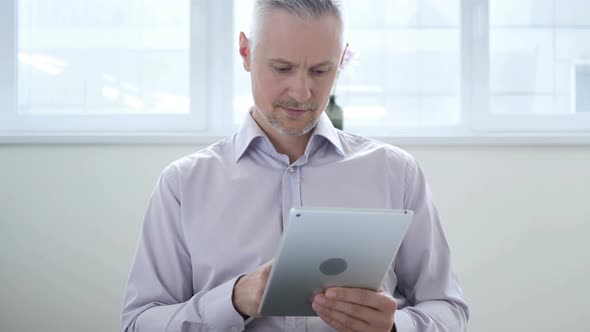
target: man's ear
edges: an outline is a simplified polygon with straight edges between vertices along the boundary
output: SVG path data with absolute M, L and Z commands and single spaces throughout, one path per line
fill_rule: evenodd
M 341 68 L 347 52 L 349 45 L 349 43 L 346 43 L 346 45 L 341 57 L 339 65 L 339 68 Z
M 244 33 L 245 32 L 240 32 L 239 39 L 239 53 L 243 60 L 243 66 L 246 71 L 250 72 L 251 68 L 250 64 L 251 60 L 251 55 L 250 44 L 248 39 Z

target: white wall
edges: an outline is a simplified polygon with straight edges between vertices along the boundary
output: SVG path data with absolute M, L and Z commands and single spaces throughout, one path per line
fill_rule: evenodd
M 424 167 L 438 203 L 455 257 L 455 264 L 472 311 L 469 331 L 583 331 L 590 289 L 590 147 L 507 147 L 411 146 L 406 149 L 414 154 Z M 171 161 L 197 149 L 190 146 L 100 145 L 34 145 L 12 146 L 2 145 L 0 151 L 0 331 L 118 331 L 121 301 L 146 202 L 161 169 Z

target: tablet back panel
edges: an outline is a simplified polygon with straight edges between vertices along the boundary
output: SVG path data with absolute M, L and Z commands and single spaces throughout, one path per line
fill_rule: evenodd
M 381 286 L 413 217 L 412 211 L 404 210 L 370 209 L 302 208 L 292 208 L 289 213 L 289 222 L 280 244 L 278 256 L 275 260 L 263 297 L 260 309 L 261 316 L 317 316 L 311 305 L 314 294 L 323 291 L 327 288 L 339 286 L 378 290 Z

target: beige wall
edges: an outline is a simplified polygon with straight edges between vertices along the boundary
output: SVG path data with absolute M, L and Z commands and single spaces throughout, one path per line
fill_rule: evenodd
M 590 287 L 590 146 L 567 147 L 487 146 L 407 146 L 407 150 L 414 154 L 423 165 L 438 203 L 454 254 L 455 264 L 472 311 L 469 331 L 583 331 Z M 188 145 L 0 145 L 0 331 L 118 331 L 122 296 L 146 202 L 161 169 L 171 161 L 197 149 Z

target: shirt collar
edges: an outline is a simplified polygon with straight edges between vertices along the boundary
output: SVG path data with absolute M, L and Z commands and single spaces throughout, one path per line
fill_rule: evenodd
M 252 108 L 247 113 L 236 135 L 235 152 L 235 162 L 239 161 L 254 140 L 259 137 L 267 139 L 270 142 L 264 132 L 251 116 Z M 315 136 L 319 136 L 323 137 L 335 147 L 336 151 L 342 156 L 344 156 L 342 145 L 338 133 L 337 129 L 334 128 L 330 120 L 326 114 L 323 111 L 309 142 L 313 142 Z M 310 144 L 308 142 L 308 149 Z
M 310 139 L 310 143 L 314 138 L 316 136 L 320 136 L 325 138 L 336 150 L 340 156 L 344 156 L 344 152 L 338 131 L 333 125 L 331 121 L 325 112 L 322 112 L 320 119 Z
M 266 135 L 251 116 L 252 108 L 246 114 L 238 131 L 236 136 L 235 151 L 235 160 L 237 163 L 243 155 L 251 144 L 253 140 L 259 137 L 264 137 L 265 139 Z

